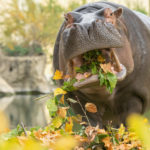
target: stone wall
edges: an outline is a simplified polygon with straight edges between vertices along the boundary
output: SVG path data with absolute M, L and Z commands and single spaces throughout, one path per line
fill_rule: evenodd
M 48 82 L 46 78 L 44 73 L 46 65 L 46 57 L 45 55 L 37 56 L 33 56 L 15 57 L 11 57 L 0 54 L 0 75 L 3 80 L 4 81 L 15 91 L 13 92 L 34 92 L 49 93 L 50 91 L 50 87 Z M 0 86 L 2 90 L 3 88 L 3 86 L 4 82 L 2 83 L 0 79 Z

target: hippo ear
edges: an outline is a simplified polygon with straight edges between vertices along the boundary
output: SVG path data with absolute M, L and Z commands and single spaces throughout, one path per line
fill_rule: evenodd
M 113 12 L 116 17 L 117 18 L 121 17 L 121 16 L 123 12 L 123 8 L 119 8 Z

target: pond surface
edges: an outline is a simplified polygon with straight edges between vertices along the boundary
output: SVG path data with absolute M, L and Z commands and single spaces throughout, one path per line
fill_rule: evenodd
M 26 126 L 24 127 L 29 127 L 42 126 L 42 127 L 46 125 L 48 122 L 48 113 L 46 107 L 46 99 L 36 100 L 35 99 L 43 95 L 12 95 L 14 96 L 0 97 L 0 110 L 4 112 L 6 116 L 7 116 L 10 123 L 10 128 L 16 128 L 16 126 L 22 122 Z

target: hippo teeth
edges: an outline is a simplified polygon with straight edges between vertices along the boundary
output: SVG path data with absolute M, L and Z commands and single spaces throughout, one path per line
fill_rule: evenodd
M 117 72 L 121 72 L 122 69 L 121 64 L 115 52 L 115 48 L 111 48 L 110 51 L 111 49 L 111 54 L 114 59 L 115 65 L 116 63 L 116 68 Z

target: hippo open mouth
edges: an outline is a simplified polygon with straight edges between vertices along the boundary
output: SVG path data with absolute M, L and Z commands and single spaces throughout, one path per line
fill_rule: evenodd
M 75 57 L 69 61 L 68 69 L 70 74 L 72 78 L 76 78 L 78 80 L 75 84 L 74 82 L 74 87 L 78 89 L 90 86 L 94 84 L 99 82 L 99 79 L 98 74 L 94 74 L 90 73 L 91 72 L 87 70 L 87 73 L 85 70 L 85 73 L 81 75 L 82 74 L 77 71 L 76 73 L 76 68 L 80 68 L 81 67 L 85 64 L 87 65 L 91 65 L 90 62 L 87 62 L 84 57 L 85 54 L 96 50 L 93 50 L 80 55 Z M 117 81 L 122 81 L 126 76 L 127 70 L 126 72 L 126 67 L 122 64 L 121 64 L 117 55 L 115 51 L 115 48 L 108 48 L 106 49 L 99 49 L 95 51 L 98 53 L 101 53 L 100 57 L 101 61 L 101 64 L 98 64 L 102 67 L 106 67 L 107 72 L 109 72 L 117 76 Z M 94 55 L 93 57 L 95 57 Z
M 115 75 L 117 81 L 120 81 L 124 79 L 126 75 L 126 68 L 120 62 L 116 52 L 115 51 L 124 46 L 123 38 L 119 28 L 117 28 L 117 23 L 119 19 L 122 14 L 122 7 L 112 11 L 110 8 L 105 8 L 97 11 L 93 13 L 82 14 L 78 12 L 70 12 L 65 15 L 65 20 L 64 25 L 62 28 L 62 33 L 60 33 L 60 42 L 56 44 L 56 47 L 59 47 L 59 54 L 57 50 L 55 55 L 59 56 L 59 62 L 55 63 L 55 68 L 59 68 L 65 75 L 68 74 L 70 75 L 72 79 L 76 77 L 77 81 L 73 86 L 78 89 L 83 88 L 89 86 L 89 87 L 96 83 L 96 84 L 100 81 L 99 72 L 102 67 L 102 65 L 107 65 L 111 66 L 111 70 L 108 71 Z M 106 61 L 101 63 L 103 64 L 97 67 L 98 73 L 93 73 L 88 69 L 83 72 L 89 74 L 81 81 L 79 78 L 79 72 L 76 72 L 76 67 L 81 68 L 85 64 L 90 66 L 94 62 L 87 63 L 87 61 L 83 59 L 84 55 L 89 52 L 94 52 L 95 50 L 102 53 L 103 56 Z M 108 74 L 103 70 L 102 70 L 105 75 Z M 105 76 L 107 81 L 109 82 L 107 77 Z M 106 84 L 101 84 L 104 85 Z M 108 90 L 108 86 L 107 87 Z

